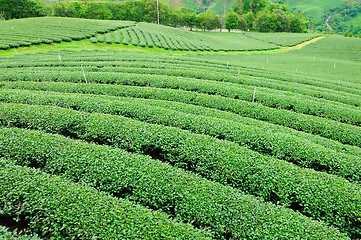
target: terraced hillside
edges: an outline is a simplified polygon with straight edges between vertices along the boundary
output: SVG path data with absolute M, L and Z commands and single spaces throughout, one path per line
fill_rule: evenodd
M 315 34 L 286 34 L 281 36 L 276 34 L 266 35 L 271 37 L 264 37 L 265 35 L 254 34 L 226 33 L 207 33 L 191 32 L 169 27 L 146 23 L 137 23 L 126 21 L 103 21 L 63 18 L 30 18 L 28 19 L 13 20 L 0 23 L 0 49 L 19 48 L 23 49 L 24 46 L 35 46 L 41 44 L 53 44 L 78 41 L 89 46 L 96 45 L 106 44 L 137 46 L 151 48 L 160 48 L 175 51 L 179 50 L 184 51 L 254 51 L 278 49 L 281 46 L 292 46 L 319 36 Z M 272 39 L 277 36 L 277 39 Z
M 299 50 L 287 50 L 258 53 L 190 52 L 152 52 L 134 47 L 137 51 L 117 51 L 111 47 L 116 44 L 98 43 L 110 50 L 64 50 L 24 54 L 0 58 L 0 225 L 13 228 L 20 226 L 30 237 L 48 239 L 314 239 L 361 239 L 361 83 L 354 75 L 359 74 L 357 56 L 352 50 L 359 43 L 347 38 L 326 37 Z M 234 36 L 257 42 L 288 46 L 300 39 L 309 39 L 314 36 L 298 35 L 235 35 Z M 0 237 L 17 235 L 0 227 Z M 329 49 L 336 46 L 341 54 L 329 56 Z M 126 31 L 146 26 L 150 33 L 151 26 L 141 24 Z M 327 65 L 334 72 L 325 72 Z M 201 47 L 200 40 L 191 39 Z
M 36 44 L 44 43 L 48 44 L 53 43 L 58 43 L 64 41 L 69 42 L 73 40 L 79 40 L 91 37 L 99 33 L 103 33 L 116 30 L 116 29 L 134 25 L 134 23 L 129 21 L 110 21 L 90 20 L 66 18 L 54 17 L 45 17 L 41 18 L 35 18 L 19 19 L 1 22 L 0 25 L 0 49 L 5 49 L 23 46 L 28 46 Z

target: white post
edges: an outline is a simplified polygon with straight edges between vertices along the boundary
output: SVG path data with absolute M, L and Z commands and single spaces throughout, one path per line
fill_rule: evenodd
M 14 48 L 16 54 L 18 54 L 16 48 Z
M 12 25 L 12 30 L 14 30 L 14 27 Z
M 229 65 L 229 61 L 227 61 L 227 68 Z
M 336 68 L 336 63 L 334 63 L 334 68 Z
M 58 51 L 58 57 L 61 63 L 62 59 L 61 61 L 60 51 Z
M 316 58 L 314 55 L 314 60 L 315 62 Z
M 254 103 L 256 91 L 256 85 L 255 83 L 254 93 L 253 91 L 253 96 L 252 103 Z
M 88 83 L 87 80 L 84 70 L 82 65 L 81 63 L 82 72 L 83 70 L 83 75 L 85 79 L 85 82 Z

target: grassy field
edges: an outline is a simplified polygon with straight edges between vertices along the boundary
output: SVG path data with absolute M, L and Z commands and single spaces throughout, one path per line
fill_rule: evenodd
M 100 33 L 75 41 L 25 46 L 0 51 L 0 208 L 0 225 L 11 227 L 21 226 L 29 236 L 60 239 L 267 239 L 356 239 L 361 237 L 361 83 L 360 79 L 361 59 L 358 53 L 361 39 L 303 34 L 213 33 L 197 33 L 140 23 L 137 25 Z M 200 46 L 195 49 L 172 49 L 171 42 L 174 46 Z M 15 235 L 1 226 L 0 237 Z M 161 44 L 161 35 L 168 48 Z M 8 220 L 18 218 L 18 223 Z

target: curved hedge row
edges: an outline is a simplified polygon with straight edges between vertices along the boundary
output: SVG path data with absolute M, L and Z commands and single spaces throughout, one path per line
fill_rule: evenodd
M 163 108 L 152 104 L 148 104 L 142 99 L 108 97 L 77 94 L 69 94 L 49 92 L 9 91 L 0 90 L 0 101 L 15 103 L 22 103 L 36 105 L 52 105 L 84 111 L 120 115 L 151 123 L 160 124 L 177 127 L 201 134 L 205 134 L 234 142 L 240 145 L 262 153 L 306 167 L 321 171 L 325 171 L 345 178 L 351 181 L 361 183 L 361 158 L 354 156 L 337 152 L 298 137 L 283 133 L 280 133 L 233 121 L 194 115 Z
M 97 75 L 101 74 L 105 78 L 107 74 L 122 74 L 127 73 L 128 76 L 134 73 L 134 75 L 143 75 L 143 81 L 148 80 L 148 85 L 158 87 L 180 89 L 210 94 L 215 94 L 230 98 L 243 100 L 251 102 L 254 89 L 254 86 L 247 86 L 239 83 L 239 81 L 234 81 L 235 83 L 229 81 L 223 82 L 216 81 L 201 78 L 200 80 L 191 78 L 176 77 L 171 74 L 177 72 L 184 76 L 188 75 L 183 73 L 191 70 L 180 69 L 162 70 L 164 69 L 143 68 L 144 64 L 125 63 L 115 69 L 109 66 L 105 67 L 100 63 L 88 64 L 83 66 L 89 75 Z M 268 107 L 275 108 L 280 108 L 305 114 L 312 115 L 359 126 L 361 125 L 361 112 L 360 108 L 329 100 L 312 97 L 294 93 L 262 87 L 257 87 L 257 92 L 255 98 L 256 102 Z M 59 65 L 60 69 L 56 71 L 57 76 L 61 75 L 61 72 L 75 71 L 79 68 L 79 63 L 67 63 L 63 65 Z M 355 99 L 355 101 L 350 100 L 357 105 L 361 104 L 360 96 L 354 97 L 349 96 L 345 100 Z M 39 71 L 43 70 L 48 72 L 48 68 L 37 68 L 30 68 L 28 71 L 34 70 Z M 156 63 L 152 63 L 153 66 L 156 67 Z M 168 77 L 162 76 L 163 74 L 168 75 Z M 12 74 L 11 75 L 3 79 L 8 79 Z M 73 67 L 65 67 L 69 65 Z M 337 93 L 338 97 L 341 94 Z M 239 79 L 239 77 L 233 77 Z
M 176 71 L 172 72 L 168 67 L 171 62 L 174 67 L 174 63 L 178 63 L 178 67 L 186 66 L 183 73 L 187 77 L 227 81 L 228 78 L 232 81 L 241 80 L 246 77 L 250 79 L 260 78 L 258 83 L 251 81 L 248 85 L 254 86 L 255 83 L 259 86 L 264 86 L 261 84 L 274 83 L 278 83 L 277 88 L 292 86 L 297 93 L 297 87 L 307 87 L 304 89 L 315 89 L 314 96 L 323 97 L 324 92 L 332 91 L 336 91 L 334 96 L 337 96 L 337 93 L 346 94 L 360 95 L 361 84 L 357 84 L 353 82 L 342 81 L 342 84 L 335 80 L 327 79 L 327 81 L 314 77 L 297 74 L 285 73 L 267 70 L 228 64 L 223 60 L 215 61 L 195 58 L 194 56 L 190 57 L 182 56 L 173 57 L 164 55 L 160 55 L 160 62 L 166 62 L 167 66 L 163 66 L 168 70 L 164 74 L 183 74 Z M 61 62 L 66 65 L 68 61 L 77 63 L 81 61 L 85 61 L 89 64 L 94 63 L 98 63 L 104 66 L 119 66 L 126 65 L 130 61 L 138 64 L 144 64 L 148 62 L 152 62 L 153 57 L 149 57 L 149 54 L 141 53 L 133 53 L 133 59 L 129 58 L 129 52 L 118 52 L 114 55 L 109 54 L 108 51 L 95 51 L 87 52 L 69 51 L 64 50 L 60 51 L 66 56 L 66 62 Z M 19 55 L 5 61 L 1 64 L 3 67 L 12 66 L 18 67 L 23 66 L 32 66 L 38 63 L 50 64 L 50 66 L 55 66 L 54 64 L 59 62 L 57 56 L 57 52 L 43 54 L 29 55 Z M 199 71 L 200 65 L 203 70 L 206 66 L 208 71 Z M 233 76 L 239 72 L 243 78 Z M 359 98 L 354 98 L 355 101 L 360 102 Z M 156 67 L 160 68 L 160 66 L 154 66 L 153 60 L 153 68 Z M 263 81 L 266 77 L 267 81 Z M 120 62 L 122 65 L 117 64 Z
M 103 114 L 92 114 L 54 107 L 35 106 L 16 104 L 0 104 L 0 125 L 22 127 L 43 130 L 49 132 L 58 133 L 127 149 L 131 151 L 158 153 L 163 157 L 176 166 L 194 171 L 209 179 L 233 186 L 255 195 L 262 196 L 265 200 L 280 203 L 339 228 L 353 237 L 361 237 L 361 188 L 357 185 L 352 184 L 343 178 L 298 167 L 292 164 L 259 154 L 230 142 L 216 139 L 208 136 L 191 133 L 180 129 L 149 124 L 122 117 Z
M 288 239 L 300 237 L 307 239 L 321 238 L 326 239 L 340 239 L 345 237 L 334 229 L 327 227 L 322 223 L 307 218 L 290 210 L 265 203 L 254 197 L 241 193 L 233 188 L 209 181 L 198 176 L 170 166 L 146 156 L 128 153 L 123 150 L 68 139 L 61 136 L 47 134 L 41 132 L 17 129 L 1 129 L 0 134 L 0 155 L 13 159 L 17 164 L 38 166 L 48 173 L 60 174 L 66 178 L 81 182 L 120 197 L 125 197 L 155 209 L 159 209 L 184 222 L 190 222 L 201 228 L 210 228 L 217 239 L 257 239 L 272 236 L 279 239 Z
M 152 105 L 174 110 L 180 112 L 226 120 L 236 122 L 243 125 L 250 125 L 261 129 L 260 132 L 265 131 L 271 131 L 294 136 L 303 141 L 309 142 L 309 141 L 340 153 L 350 154 L 356 156 L 361 156 L 361 148 L 354 146 L 342 144 L 336 141 L 311 134 L 299 131 L 270 123 L 257 120 L 250 118 L 245 118 L 233 113 L 207 108 L 205 107 L 177 102 L 162 100 L 144 99 L 141 104 Z M 48 91 L 55 91 L 65 93 L 88 93 L 104 95 L 111 95 L 107 97 L 110 98 L 113 96 L 122 96 L 127 94 L 122 93 L 130 88 L 129 87 L 119 88 L 114 88 L 108 85 L 96 85 L 90 84 L 82 85 L 78 85 L 70 83 L 41 83 L 28 82 L 6 83 L 0 83 L 0 87 L 12 89 L 24 89 Z M 3 91 L 2 96 L 3 101 L 11 101 Z M 130 96 L 141 97 L 141 96 L 131 94 L 133 91 L 130 92 Z M 136 89 L 140 87 L 130 87 L 132 89 Z M 21 95 L 17 91 L 16 95 Z M 141 88 L 139 91 L 146 90 Z M 62 106 L 59 102 L 58 106 Z M 153 91 L 150 88 L 150 93 Z M 116 97 L 114 100 L 118 100 Z M 142 101 L 140 98 L 138 101 Z
M 25 215 L 30 222 L 30 228 L 43 236 L 50 236 L 56 239 L 156 239 L 164 238 L 191 239 L 212 239 L 205 234 L 189 225 L 170 220 L 164 213 L 156 212 L 122 199 L 112 197 L 108 194 L 100 192 L 83 184 L 76 184 L 58 177 L 49 175 L 32 168 L 16 166 L 0 159 L 0 201 L 3 213 L 9 215 Z
M 175 101 L 208 107 L 235 113 L 239 115 L 269 122 L 309 133 L 315 134 L 347 144 L 361 147 L 361 128 L 359 127 L 313 116 L 305 115 L 296 113 L 282 109 L 274 109 L 263 106 L 259 104 L 255 104 L 248 102 L 231 99 L 220 96 L 204 94 L 180 90 L 152 88 L 140 88 L 117 86 L 111 86 L 114 92 L 119 96 L 127 96 L 149 98 Z M 142 75 L 134 75 L 118 74 L 108 75 L 104 77 L 100 74 L 87 75 L 88 82 L 119 84 L 147 86 L 148 80 L 144 79 Z M 69 72 L 61 76 L 61 81 L 68 82 L 84 82 L 83 78 L 76 73 Z M 49 80 L 47 76 L 40 77 L 38 76 L 32 79 L 39 81 Z M 159 78 L 154 78 L 153 82 L 157 85 L 161 85 L 162 83 Z M 94 88 L 93 86 L 83 88 Z M 11 79 L 15 81 L 18 79 Z M 12 83 L 15 85 L 18 83 Z
M 260 87 L 257 87 L 257 91 L 255 97 L 255 102 L 259 103 L 265 106 L 273 108 L 280 108 L 309 115 L 317 116 L 349 124 L 360 126 L 361 124 L 361 111 L 359 108 L 336 102 L 323 99 L 312 98 L 298 94 L 290 94 L 284 91 L 277 90 Z M 221 82 L 209 80 L 205 81 L 203 80 L 183 78 L 170 76 L 166 77 L 159 75 L 145 75 L 148 74 L 147 69 L 131 69 L 133 70 L 127 69 L 132 73 L 143 75 L 142 84 L 146 84 L 149 86 L 165 88 L 179 89 L 209 94 L 214 94 L 230 98 L 243 100 L 251 102 L 254 89 L 254 86 L 247 86 L 231 83 Z M 94 69 L 97 73 L 93 72 L 90 74 L 99 74 L 103 73 L 105 78 L 108 73 L 108 69 L 101 69 L 99 73 L 99 66 L 98 69 Z M 123 72 L 123 67 L 116 71 Z M 183 68 L 178 70 L 183 73 Z M 136 81 L 131 84 L 137 85 Z M 110 72 L 110 74 L 115 74 L 115 72 Z
M 125 27 L 134 26 L 134 22 L 128 21 L 92 20 L 88 19 L 70 18 L 52 17 L 43 17 L 39 18 L 34 18 L 16 19 L 3 22 L 2 20 L 0 23 L 0 32 L 2 33 L 0 41 L 0 48 L 4 49 L 23 46 L 27 46 L 35 44 L 44 43 L 48 44 L 54 42 L 68 41 L 85 39 L 94 36 L 98 33 L 104 33 Z

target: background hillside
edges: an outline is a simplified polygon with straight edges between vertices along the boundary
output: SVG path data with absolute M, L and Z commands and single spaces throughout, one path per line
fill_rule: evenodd
M 354 35 L 361 34 L 361 0 L 281 0 L 270 0 L 271 2 L 276 3 L 284 4 L 288 6 L 290 11 L 294 13 L 300 12 L 309 18 L 309 29 L 317 31 L 331 31 L 339 33 L 344 33 L 348 32 Z M 187 8 L 191 9 L 198 14 L 210 9 L 220 16 L 224 16 L 226 12 L 234 6 L 236 0 L 160 0 L 163 4 L 178 8 Z M 55 2 L 65 2 L 68 0 L 40 0 L 46 4 L 49 5 Z M 106 2 L 121 2 L 114 0 L 107 0 Z
M 288 5 L 291 12 L 295 12 L 299 11 L 311 18 L 316 28 L 321 31 L 331 30 L 325 23 L 329 17 L 328 23 L 332 29 L 337 32 L 350 32 L 354 34 L 361 33 L 361 0 L 271 0 L 272 2 L 285 4 Z

